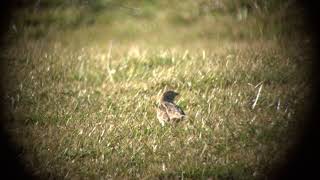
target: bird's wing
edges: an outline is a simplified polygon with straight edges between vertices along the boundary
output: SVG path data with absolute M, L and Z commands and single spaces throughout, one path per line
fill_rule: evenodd
M 185 116 L 185 114 L 182 110 L 181 108 L 180 108 L 176 105 L 172 103 L 168 102 L 164 102 L 163 104 L 166 109 L 166 111 L 168 115 L 171 118 L 169 119 L 180 118 L 184 116 Z
M 161 104 L 158 108 L 157 111 L 157 116 L 159 120 L 161 123 L 162 124 L 166 121 L 170 120 L 169 119 L 169 117 L 167 113 L 166 108 L 165 106 Z

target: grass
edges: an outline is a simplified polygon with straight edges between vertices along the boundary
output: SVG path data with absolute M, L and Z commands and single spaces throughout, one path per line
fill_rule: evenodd
M 185 5 L 175 2 L 170 6 L 157 2 L 153 5 L 150 1 L 146 7 L 138 6 L 143 13 L 136 16 L 129 13 L 129 10 L 105 11 L 97 4 L 98 11 L 90 16 L 98 20 L 88 25 L 77 18 L 83 16 L 71 9 L 78 9 L 73 6 L 64 8 L 48 5 L 28 16 L 14 19 L 12 24 L 17 27 L 17 31 L 12 30 L 8 36 L 11 44 L 4 52 L 7 82 L 7 100 L 13 119 L 8 125 L 8 130 L 21 148 L 22 158 L 35 174 L 45 178 L 84 179 L 112 178 L 119 179 L 166 179 L 179 178 L 202 179 L 210 177 L 214 179 L 251 179 L 264 178 L 276 162 L 281 161 L 293 142 L 293 138 L 297 130 L 297 115 L 305 102 L 309 87 L 308 72 L 309 62 L 304 50 L 297 47 L 302 41 L 293 42 L 290 48 L 286 47 L 277 30 L 269 31 L 278 25 L 267 24 L 250 12 L 246 20 L 238 21 L 235 14 L 222 12 L 198 16 L 192 11 L 193 3 Z M 160 94 L 166 88 L 171 88 L 182 94 L 177 102 L 190 118 L 174 126 L 170 125 L 162 127 L 156 118 L 154 109 Z M 254 108 L 252 108 L 260 86 L 261 93 Z M 32 12 L 27 8 L 16 13 Z M 25 18 L 39 23 L 26 23 Z M 36 17 L 37 13 L 42 13 L 48 16 Z M 52 13 L 56 11 L 63 11 L 64 13 Z M 85 5 L 82 11 L 87 12 Z M 160 12 L 163 7 L 169 8 Z M 43 20 L 49 24 L 43 25 Z

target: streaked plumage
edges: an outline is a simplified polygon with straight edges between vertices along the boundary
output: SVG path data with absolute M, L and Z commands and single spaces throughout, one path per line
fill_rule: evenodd
M 166 91 L 162 96 L 160 100 L 160 103 L 157 109 L 157 117 L 162 126 L 163 125 L 167 122 L 177 122 L 181 120 L 185 117 L 185 114 L 181 108 L 179 107 L 173 102 L 175 97 L 180 94 L 173 91 Z

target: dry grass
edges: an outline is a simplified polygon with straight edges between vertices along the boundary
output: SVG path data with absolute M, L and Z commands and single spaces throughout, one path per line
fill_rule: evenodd
M 191 35 L 197 33 L 202 26 L 185 26 L 168 24 L 159 17 L 161 29 L 154 28 L 147 33 L 140 26 L 146 19 L 124 20 L 124 24 L 116 26 L 107 31 L 109 26 L 101 24 L 87 28 L 57 32 L 51 32 L 38 39 L 31 38 L 27 32 L 15 40 L 15 44 L 6 49 L 6 61 L 8 84 L 7 98 L 14 120 L 8 127 L 14 138 L 21 145 L 23 157 L 28 165 L 33 168 L 35 173 L 48 178 L 54 175 L 67 179 L 129 178 L 135 179 L 174 178 L 174 177 L 198 179 L 208 177 L 227 179 L 232 178 L 243 179 L 264 177 L 274 162 L 282 158 L 293 139 L 289 135 L 295 133 L 295 118 L 301 104 L 307 94 L 308 85 L 306 72 L 307 62 L 303 66 L 299 64 L 300 51 L 290 51 L 271 39 L 246 39 L 234 41 L 233 38 L 221 38 L 207 39 Z M 168 86 L 181 93 L 178 103 L 188 115 L 189 119 L 175 126 L 162 127 L 156 118 L 154 109 L 159 93 Z M 198 23 L 208 30 L 219 23 L 206 20 Z M 232 25 L 238 22 L 229 17 L 219 16 L 223 22 Z M 133 36 L 118 34 L 120 27 L 125 31 L 136 32 Z M 261 91 L 258 99 L 257 94 L 261 86 Z M 247 24 L 255 25 L 250 20 Z M 221 30 L 211 31 L 215 33 Z

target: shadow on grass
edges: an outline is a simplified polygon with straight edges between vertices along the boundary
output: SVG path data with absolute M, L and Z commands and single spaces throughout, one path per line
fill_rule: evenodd
M 170 172 L 165 172 L 161 174 L 159 174 L 157 178 L 160 179 L 213 179 L 258 179 L 258 176 L 254 174 L 253 170 L 241 165 L 230 165 L 230 166 L 208 167 L 199 168 L 193 169 L 187 169 L 186 171 Z

